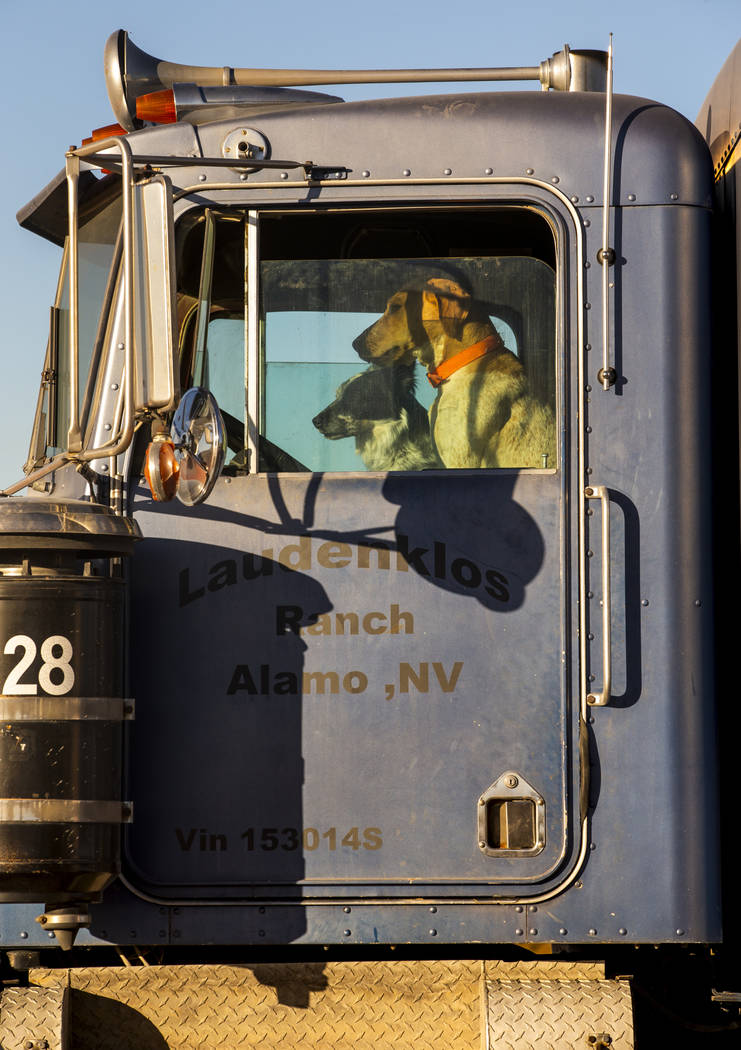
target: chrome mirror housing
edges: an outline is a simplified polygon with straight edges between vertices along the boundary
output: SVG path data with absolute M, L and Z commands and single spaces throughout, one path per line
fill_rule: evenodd
M 210 392 L 199 386 L 187 390 L 179 404 L 172 422 L 169 438 L 161 435 L 154 439 L 147 449 L 145 460 L 145 476 L 155 501 L 167 501 L 176 496 L 185 505 L 192 506 L 203 502 L 212 491 L 223 465 L 226 452 L 226 431 L 216 400 Z

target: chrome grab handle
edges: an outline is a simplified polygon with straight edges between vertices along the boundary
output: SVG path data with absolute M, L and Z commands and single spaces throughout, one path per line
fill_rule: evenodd
M 128 448 L 132 441 L 134 430 L 134 383 L 135 361 L 133 341 L 134 317 L 134 248 L 132 191 L 133 183 L 133 159 L 130 145 L 124 138 L 114 136 L 69 150 L 66 155 L 68 172 L 79 172 L 79 162 L 90 155 L 114 148 L 120 150 L 122 169 L 124 321 L 123 412 L 118 431 L 111 440 L 97 448 L 83 449 L 79 429 L 79 409 L 77 402 L 79 321 L 76 296 L 70 295 L 70 334 L 71 352 L 70 385 L 71 417 L 67 458 L 86 462 L 106 456 L 115 457 Z M 70 269 L 70 292 L 77 287 L 77 254 L 78 206 L 75 179 L 68 176 L 69 195 Z M 73 438 L 80 440 L 79 447 L 73 447 Z
M 589 706 L 606 706 L 610 701 L 612 669 L 611 664 L 611 611 L 610 512 L 608 489 L 603 486 L 585 487 L 585 495 L 587 499 L 599 499 L 601 504 L 602 572 L 602 640 L 603 678 L 602 690 L 589 692 L 586 699 Z

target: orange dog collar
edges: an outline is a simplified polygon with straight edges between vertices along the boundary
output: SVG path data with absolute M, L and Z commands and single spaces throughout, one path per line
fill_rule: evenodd
M 427 372 L 427 377 L 433 387 L 437 388 L 453 374 L 471 362 L 481 357 L 495 349 L 500 349 L 503 345 L 500 336 L 495 333 L 482 340 L 468 347 L 442 362 L 439 366 Z

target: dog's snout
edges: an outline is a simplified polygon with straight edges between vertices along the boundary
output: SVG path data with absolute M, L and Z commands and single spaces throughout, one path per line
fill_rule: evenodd
M 369 329 L 366 329 L 353 340 L 352 345 L 353 348 L 362 360 L 368 360 L 367 337 Z
M 355 351 L 362 360 L 384 367 L 403 361 L 405 363 L 412 360 L 416 348 L 414 338 L 410 329 L 407 305 L 408 296 L 406 292 L 397 292 L 389 301 L 383 314 L 354 340 L 352 344 Z

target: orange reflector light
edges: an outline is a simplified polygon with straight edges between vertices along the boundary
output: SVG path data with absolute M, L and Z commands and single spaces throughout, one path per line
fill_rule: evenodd
M 155 123 L 173 123 L 177 121 L 174 93 L 172 90 L 161 90 L 139 96 L 136 100 L 136 115 L 138 119 Z
M 111 124 L 93 130 L 90 137 L 84 138 L 81 145 L 86 145 L 96 141 L 110 137 L 114 137 L 128 134 L 120 124 Z
M 155 501 L 170 501 L 176 493 L 179 481 L 180 467 L 175 454 L 173 442 L 159 434 L 150 444 L 146 450 L 144 468 L 145 478 Z

